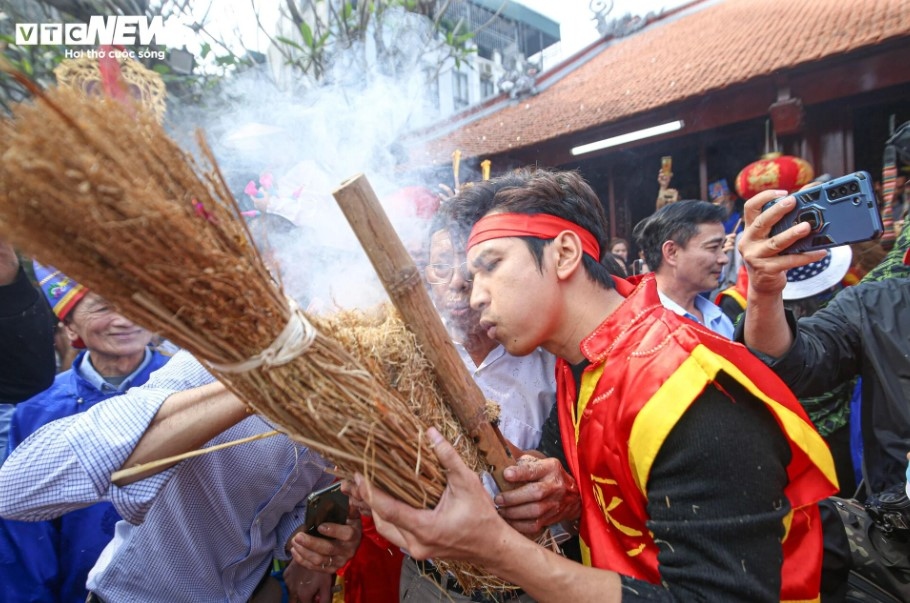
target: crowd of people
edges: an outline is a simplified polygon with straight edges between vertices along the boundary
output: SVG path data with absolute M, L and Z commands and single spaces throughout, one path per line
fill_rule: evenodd
M 318 537 L 304 532 L 307 496 L 337 481 L 328 459 L 282 435 L 194 457 L 130 477 L 112 478 L 121 468 L 266 433 L 274 428 L 220 383 L 188 351 L 169 348 L 96 293 L 51 267 L 25 260 L 0 240 L 0 575 L 3 601 L 331 601 L 514 601 L 725 600 L 788 601 L 906 600 L 910 593 L 910 503 L 906 476 L 910 439 L 908 359 L 910 336 L 910 228 L 900 233 L 887 256 L 863 248 L 864 265 L 847 246 L 789 255 L 780 252 L 810 233 L 804 222 L 772 236 L 772 228 L 796 203 L 790 190 L 764 190 L 738 208 L 728 192 L 711 201 L 681 200 L 662 171 L 657 211 L 637 224 L 630 239 L 641 256 L 633 270 L 630 241 L 612 239 L 600 199 L 578 172 L 527 168 L 463 187 L 440 204 L 428 224 L 421 271 L 427 290 L 468 372 L 486 396 L 500 405 L 499 428 L 518 462 L 503 473 L 512 488 L 501 490 L 487 473 L 479 479 L 434 428 L 427 435 L 449 479 L 444 495 L 433 509 L 411 508 L 358 474 L 342 487 L 353 503 L 347 522 L 320 524 Z M 469 561 L 516 587 L 502 591 L 465 589 L 433 559 Z M 78 353 L 61 366 L 54 333 L 60 333 Z M 561 550 L 537 544 L 547 529 Z M 348 590 L 338 596 L 335 575 L 347 576 Z

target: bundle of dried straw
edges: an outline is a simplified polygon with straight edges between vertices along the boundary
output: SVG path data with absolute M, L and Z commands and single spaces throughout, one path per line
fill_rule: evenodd
M 326 318 L 307 316 L 290 305 L 259 256 L 245 223 L 202 136 L 197 134 L 203 167 L 168 137 L 155 119 L 110 100 L 88 99 L 78 92 L 60 89 L 42 95 L 40 101 L 16 107 L 13 118 L 0 121 L 0 234 L 41 261 L 53 265 L 110 300 L 128 317 L 173 341 L 213 367 L 212 373 L 255 410 L 275 423 L 292 438 L 319 451 L 336 464 L 342 477 L 361 471 L 378 485 L 411 505 L 429 507 L 437 502 L 445 486 L 445 476 L 423 435 L 428 424 L 442 425 L 449 439 L 459 440 L 459 426 L 441 401 L 413 337 L 389 311 L 373 316 L 355 312 Z M 277 353 L 288 363 L 237 371 L 236 365 L 269 349 L 289 324 L 298 345 Z M 451 566 L 464 588 L 507 588 L 502 583 L 459 563 Z M 460 438 L 460 450 L 473 468 L 483 467 L 468 438 Z

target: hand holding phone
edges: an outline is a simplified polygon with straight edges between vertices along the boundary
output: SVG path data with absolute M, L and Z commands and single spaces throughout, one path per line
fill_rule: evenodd
M 310 535 L 325 538 L 316 528 L 323 523 L 345 524 L 348 517 L 349 501 L 348 496 L 341 491 L 341 482 L 337 482 L 326 488 L 312 493 L 307 498 L 306 517 L 304 531 Z
M 796 200 L 796 206 L 771 228 L 770 236 L 775 236 L 800 223 L 808 223 L 811 229 L 809 235 L 780 252 L 786 254 L 798 253 L 877 239 L 883 234 L 883 227 L 870 175 L 866 172 L 861 171 L 796 192 L 792 195 Z M 781 199 L 777 199 L 764 205 L 761 211 L 766 211 Z

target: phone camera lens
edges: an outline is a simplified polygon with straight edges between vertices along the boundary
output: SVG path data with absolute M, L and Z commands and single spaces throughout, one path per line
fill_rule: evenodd
M 840 186 L 838 189 L 838 194 L 839 196 L 843 196 L 847 194 L 848 193 L 847 188 L 846 186 Z
M 820 226 L 820 221 L 818 213 L 815 211 L 808 211 L 799 215 L 797 219 L 797 223 L 809 223 L 811 231 L 817 230 Z
M 851 192 L 855 193 L 859 191 L 859 187 L 857 183 L 855 182 L 851 182 L 849 186 Z

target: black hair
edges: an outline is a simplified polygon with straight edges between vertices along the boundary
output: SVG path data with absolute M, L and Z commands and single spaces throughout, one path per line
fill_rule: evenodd
M 465 239 L 475 223 L 493 210 L 506 213 L 554 215 L 580 226 L 592 234 L 600 247 L 600 257 L 594 258 L 584 253 L 582 263 L 589 278 L 608 289 L 613 288 L 613 281 L 607 268 L 600 261 L 604 254 L 609 253 L 607 246 L 607 220 L 601 203 L 588 183 L 575 171 L 558 171 L 528 168 L 510 173 L 488 181 L 476 182 L 464 188 L 453 198 L 443 204 L 441 210 Z M 542 266 L 543 249 L 554 240 L 533 237 L 519 237 L 525 241 L 540 270 Z
M 692 237 L 696 235 L 701 224 L 712 223 L 722 224 L 726 218 L 726 213 L 723 207 L 702 200 L 683 200 L 665 206 L 637 224 L 633 231 L 633 237 L 637 246 L 643 251 L 645 261 L 651 270 L 656 272 L 663 260 L 662 247 L 666 241 L 673 241 L 681 247 L 685 248 Z

